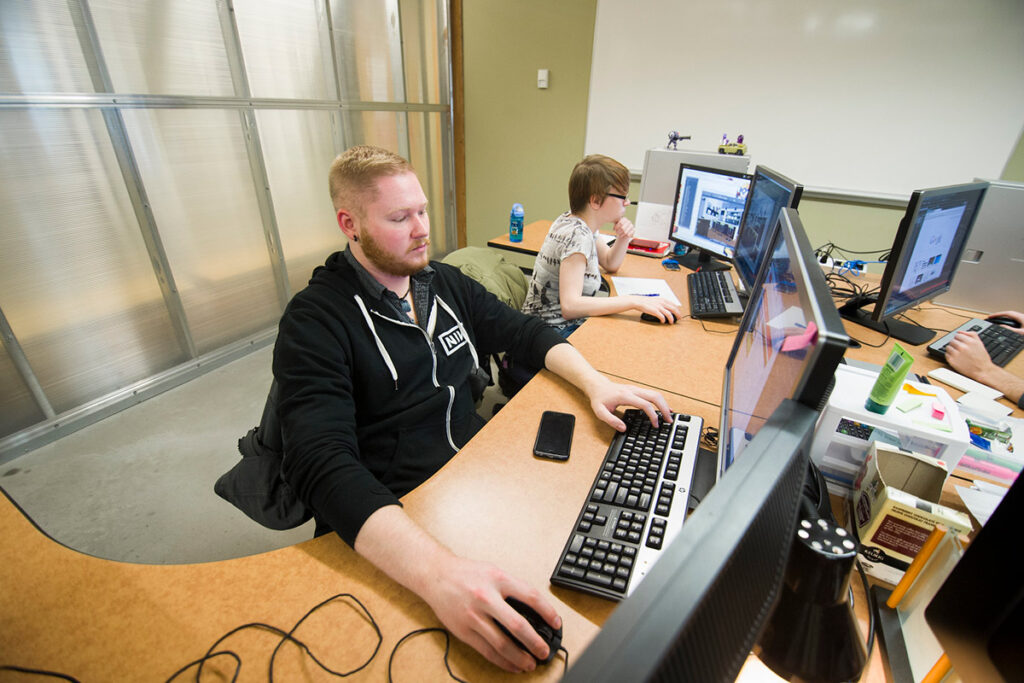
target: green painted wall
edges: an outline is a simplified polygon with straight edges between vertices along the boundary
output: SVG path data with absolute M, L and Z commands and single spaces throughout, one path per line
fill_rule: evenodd
M 1023 129 L 1014 151 L 1011 155 L 1004 169 L 1001 179 L 1004 180 L 1018 182 L 1024 182 L 1024 131 Z
M 583 154 L 596 0 L 467 0 L 464 4 L 464 53 L 466 156 L 467 244 L 482 245 L 490 238 L 508 229 L 509 213 L 514 202 L 524 204 L 526 223 L 541 219 L 552 219 L 567 208 L 567 184 L 570 171 Z M 537 69 L 550 69 L 549 88 L 537 89 Z
M 523 202 L 527 220 L 552 219 L 567 208 L 567 179 L 574 164 L 583 156 L 596 0 L 465 0 L 464 11 L 465 97 L 467 193 L 467 244 L 480 245 L 506 230 L 512 202 Z M 832 242 L 853 251 L 886 250 L 892 243 L 903 209 L 819 200 L 803 200 L 799 211 L 813 247 Z M 1024 133 L 1005 165 L 1002 179 L 1024 182 Z M 542 91 L 535 86 L 538 68 L 550 69 L 550 87 Z M 532 257 L 511 257 L 517 265 L 532 267 Z M 807 185 L 815 186 L 814 178 L 798 178 Z M 639 183 L 633 183 L 632 197 L 639 196 Z M 770 166 L 770 159 L 757 160 Z

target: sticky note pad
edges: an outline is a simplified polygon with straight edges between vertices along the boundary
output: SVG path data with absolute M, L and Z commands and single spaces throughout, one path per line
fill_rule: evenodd
M 907 397 L 896 405 L 897 409 L 904 413 L 910 412 L 922 405 L 923 401 L 921 398 L 911 396 Z
M 914 419 L 914 423 L 918 425 L 935 431 L 948 432 L 952 432 L 952 428 L 948 424 L 925 418 Z

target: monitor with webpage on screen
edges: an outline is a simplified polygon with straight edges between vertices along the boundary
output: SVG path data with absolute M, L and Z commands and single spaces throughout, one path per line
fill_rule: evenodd
M 565 681 L 678 680 L 733 680 L 764 628 L 780 590 L 795 529 L 809 463 L 809 443 L 816 419 L 848 340 L 796 212 L 788 209 L 781 211 L 768 256 L 759 273 L 726 366 L 718 453 L 719 479 L 636 589 L 617 607 L 593 641 L 568 672 Z
M 909 321 L 896 320 L 895 316 L 949 291 L 968 238 L 988 187 L 987 183 L 971 183 L 916 191 L 912 195 L 897 231 L 877 293 L 852 297 L 840 307 L 840 314 L 846 319 L 912 345 L 923 345 L 935 336 L 936 331 Z M 863 309 L 870 304 L 875 304 L 870 314 Z
M 685 256 L 675 258 L 679 263 L 690 270 L 728 270 L 727 262 L 732 262 L 741 221 L 746 206 L 751 179 L 750 174 L 681 164 L 678 179 L 669 236 L 671 240 L 690 248 Z
M 772 232 L 776 225 L 780 211 L 784 208 L 797 208 L 803 191 L 803 186 L 767 167 L 758 164 L 754 171 L 748 203 L 740 227 L 733 262 L 738 277 L 737 290 L 742 293 L 748 292 L 753 285 L 761 263 L 773 236 Z

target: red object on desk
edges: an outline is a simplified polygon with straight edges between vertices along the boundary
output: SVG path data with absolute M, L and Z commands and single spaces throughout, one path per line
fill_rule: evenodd
M 661 257 L 666 255 L 671 249 L 671 243 L 662 241 L 651 240 L 639 238 L 632 238 L 627 248 L 628 253 L 652 257 Z

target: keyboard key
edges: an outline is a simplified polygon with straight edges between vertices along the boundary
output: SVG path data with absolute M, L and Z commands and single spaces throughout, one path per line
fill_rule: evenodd
M 586 571 L 577 567 L 568 565 L 564 563 L 559 569 L 559 574 L 577 579 L 584 579 L 586 575 Z

